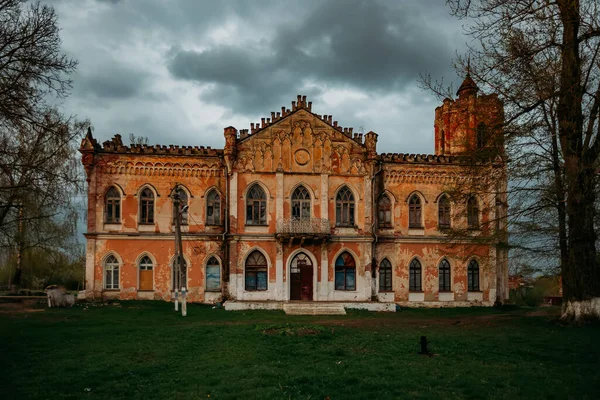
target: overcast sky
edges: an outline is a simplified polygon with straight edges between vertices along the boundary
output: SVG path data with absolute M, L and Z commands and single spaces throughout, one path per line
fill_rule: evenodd
M 64 111 L 92 121 L 96 138 L 103 142 L 118 132 L 127 140 L 128 133 L 149 137 L 149 144 L 202 145 L 223 148 L 223 128 L 230 125 L 242 130 L 285 105 L 288 109 L 298 93 L 306 95 L 313 104 L 313 112 L 332 115 L 342 126 L 379 133 L 378 152 L 432 153 L 435 98 L 417 86 L 420 72 L 460 84 L 461 79 L 450 66 L 456 51 L 463 52 L 467 38 L 462 35 L 461 22 L 450 16 L 443 0 L 383 1 L 335 0 L 298 1 L 240 0 L 46 0 L 58 13 L 64 50 L 79 62 L 72 94 L 63 104 Z

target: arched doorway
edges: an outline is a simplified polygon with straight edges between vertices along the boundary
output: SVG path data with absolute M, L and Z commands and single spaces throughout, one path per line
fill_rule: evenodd
M 307 254 L 300 252 L 293 257 L 290 264 L 290 300 L 313 301 L 313 264 L 310 258 Z

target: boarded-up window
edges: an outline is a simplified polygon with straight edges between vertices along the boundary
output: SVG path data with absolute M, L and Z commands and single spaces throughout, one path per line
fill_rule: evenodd
M 381 261 L 379 268 L 379 291 L 392 291 L 392 270 L 391 263 L 386 259 Z
M 140 199 L 140 224 L 147 224 L 154 223 L 154 194 L 150 189 L 146 188 L 141 192 Z
M 119 192 L 113 185 L 107 192 L 105 198 L 105 223 L 120 223 L 120 213 L 121 215 L 120 205 L 121 197 Z
M 421 280 L 421 263 L 417 259 L 413 259 L 410 264 L 409 271 L 409 291 L 413 291 L 418 292 L 422 291 Z
M 219 291 L 221 286 L 220 272 L 221 270 L 220 265 L 216 257 L 211 257 L 208 261 L 206 265 L 206 291 Z
M 259 251 L 255 250 L 247 257 L 245 265 L 245 289 L 248 291 L 260 291 L 267 290 L 268 285 L 267 280 L 267 261 L 263 254 Z
M 421 199 L 417 194 L 413 194 L 409 201 L 409 228 L 422 228 L 422 216 Z
M 477 261 L 475 260 L 471 260 L 468 266 L 468 291 L 478 291 L 480 290 L 479 281 L 479 266 Z
M 354 197 L 352 193 L 348 187 L 343 187 L 338 193 L 336 199 L 336 226 L 348 226 L 352 227 L 356 223 L 354 222 L 355 204 Z
M 206 211 L 206 225 L 221 225 L 221 205 L 220 196 L 218 192 L 214 189 L 209 192 L 207 196 Z
M 392 228 L 392 204 L 389 197 L 385 193 L 379 198 L 378 205 L 378 220 L 380 228 Z
M 450 201 L 447 195 L 442 195 L 439 200 L 438 205 L 438 225 L 440 229 L 449 229 L 451 225 L 451 214 Z
M 110 289 L 110 290 L 119 288 L 119 263 L 114 255 L 109 255 L 106 259 L 104 263 L 105 277 L 105 286 L 104 284 L 105 289 Z
M 335 266 L 335 290 L 356 290 L 356 267 L 354 259 L 348 252 L 344 252 L 336 259 Z
M 254 184 L 249 190 L 247 195 L 246 204 L 246 225 L 267 225 L 266 208 L 266 195 L 263 189 L 258 184 Z
M 451 271 L 449 262 L 445 258 L 439 263 L 439 291 L 451 291 Z
M 294 219 L 305 220 L 309 220 L 311 217 L 311 200 L 310 195 L 307 189 L 303 186 L 299 186 L 299 187 L 295 189 L 292 195 L 292 216 Z
M 148 256 L 144 256 L 140 261 L 139 266 L 139 290 L 153 290 L 153 262 Z

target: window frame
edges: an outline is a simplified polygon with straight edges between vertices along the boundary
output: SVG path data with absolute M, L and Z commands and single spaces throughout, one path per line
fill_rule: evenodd
M 448 260 L 445 258 L 440 261 L 438 265 L 438 274 L 439 292 L 452 292 L 451 271 L 451 266 Z
M 438 227 L 440 230 L 449 229 L 451 228 L 451 203 L 449 198 L 447 194 L 442 194 L 438 201 Z
M 171 284 L 171 291 L 174 291 L 180 289 L 174 284 L 178 283 L 175 281 L 181 278 L 180 277 L 176 277 L 175 272 L 176 272 L 175 265 L 176 267 L 177 258 L 173 256 L 173 259 L 171 263 L 171 273 L 172 277 Z M 187 288 L 188 274 L 188 270 L 189 266 L 187 261 L 185 257 L 181 256 L 181 258 L 183 262 L 184 271 L 183 275 L 183 282 L 185 284 L 180 286 Z
M 267 258 L 262 252 L 256 249 L 248 254 L 244 263 L 244 291 L 257 292 L 268 291 L 269 282 L 268 281 L 268 266 L 269 266 Z M 264 280 L 265 284 L 264 287 L 259 287 L 259 273 L 264 276 Z M 255 285 L 248 287 L 248 277 L 254 275 L 254 279 Z M 260 258 L 264 259 L 264 264 L 259 264 Z M 255 263 L 253 264 L 249 264 L 249 260 Z M 257 256 L 253 255 L 257 254 Z
M 392 271 L 393 271 L 391 263 L 386 257 L 379 263 L 379 292 L 393 292 L 393 275 Z
M 377 204 L 377 210 L 378 226 L 381 228 L 388 229 L 393 227 L 392 219 L 393 209 L 393 204 L 390 198 L 386 193 L 382 193 L 379 198 Z M 387 203 L 381 203 L 385 201 L 383 200 L 387 200 Z
M 334 287 L 336 291 L 356 291 L 356 261 L 352 254 L 347 251 L 344 251 L 336 257 L 334 264 Z M 338 272 L 341 277 L 343 273 L 343 284 L 338 283 Z M 338 260 L 342 259 L 342 264 L 338 264 Z M 352 283 L 353 278 L 353 286 L 349 284 L 349 279 Z
M 205 209 L 206 221 L 205 225 L 215 226 L 219 226 L 223 224 L 222 219 L 221 194 L 214 188 L 210 189 L 206 196 L 206 205 Z M 212 215 L 209 216 L 209 210 L 212 206 Z M 216 214 L 214 210 L 218 210 Z M 211 198 L 212 195 L 216 198 Z M 217 217 L 214 216 L 217 214 Z
M 254 226 L 267 226 L 268 215 L 267 214 L 267 194 L 263 187 L 257 183 L 255 183 L 249 187 L 247 192 L 245 201 L 246 211 L 245 225 Z M 262 194 L 262 197 L 255 198 L 253 197 L 255 193 Z
M 294 190 L 291 197 L 291 215 L 292 219 L 306 221 L 312 219 L 312 201 L 310 193 L 308 189 L 303 185 L 298 185 Z M 296 208 L 299 215 L 294 215 Z M 304 197 L 300 197 L 301 194 Z
M 422 264 L 417 258 L 413 258 L 409 264 L 409 292 L 423 292 L 422 287 Z M 418 265 L 418 268 L 415 267 Z
M 140 193 L 139 203 L 139 224 L 144 225 L 149 225 L 155 223 L 155 200 L 156 196 L 154 192 L 148 187 L 144 187 Z
M 174 191 L 174 194 L 179 194 L 180 198 L 180 206 L 182 210 L 184 206 L 188 205 L 188 210 L 182 212 L 180 226 L 184 226 L 189 224 L 189 197 L 187 191 L 180 186 Z M 175 204 L 173 200 L 172 207 L 172 225 L 175 226 L 176 224 L 176 219 L 178 215 L 178 210 L 175 209 Z M 182 194 L 183 196 L 183 202 L 182 199 Z
M 476 259 L 471 259 L 468 265 L 467 270 L 468 292 L 480 292 L 480 266 Z M 475 283 L 475 275 L 477 279 Z
M 469 229 L 479 229 L 480 227 L 479 204 L 479 202 L 475 195 L 471 195 L 467 200 L 467 225 Z
M 118 259 L 114 254 L 109 254 L 105 259 L 103 263 L 104 279 L 104 290 L 120 290 L 120 263 Z M 109 282 L 109 275 L 110 277 L 110 285 Z M 116 278 L 116 285 L 115 282 L 115 276 Z
M 423 222 L 423 202 L 421 198 L 418 194 L 415 193 L 410 196 L 408 205 L 409 211 L 409 229 L 424 229 Z
M 356 203 L 353 191 L 346 185 L 345 185 L 340 188 L 336 194 L 335 207 L 336 227 L 356 227 L 355 213 L 356 211 Z
M 205 290 L 208 292 L 220 292 L 222 288 L 221 269 L 221 262 L 216 256 L 212 255 L 208 259 L 205 265 Z M 216 287 L 209 287 L 209 278 L 208 280 L 209 272 L 209 268 L 217 268 L 219 277 L 218 284 Z M 211 263 L 213 259 L 215 263 Z
M 105 195 L 104 207 L 104 222 L 108 224 L 121 224 L 121 201 L 122 197 L 120 192 L 113 184 L 107 191 Z M 117 214 L 116 218 L 109 218 L 112 209 L 112 215 Z

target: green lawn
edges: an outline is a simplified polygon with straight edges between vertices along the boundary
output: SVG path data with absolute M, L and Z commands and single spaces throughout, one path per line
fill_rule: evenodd
M 555 323 L 558 309 L 475 309 L 407 310 L 396 313 L 351 312 L 346 316 L 289 317 L 280 312 L 228 312 L 206 306 L 190 305 L 186 319 L 174 313 L 171 304 L 160 302 L 123 302 L 118 305 L 79 307 L 67 310 L 17 310 L 15 306 L 0 305 L 0 396 L 5 399 L 22 398 L 76 399 L 141 398 L 145 399 L 196 398 L 282 399 L 481 398 L 511 399 L 516 398 L 598 398 L 600 387 L 600 326 L 566 327 Z M 434 357 L 417 354 L 420 335 L 427 335 Z

